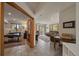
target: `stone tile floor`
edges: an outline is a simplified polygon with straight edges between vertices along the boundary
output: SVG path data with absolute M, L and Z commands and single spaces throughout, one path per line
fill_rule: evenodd
M 62 48 L 57 45 L 56 48 L 57 49 L 54 49 L 53 42 L 49 42 L 51 41 L 48 39 L 49 41 L 46 41 L 42 39 L 39 39 L 37 43 L 36 44 L 35 48 L 30 48 L 27 44 L 27 43 L 24 45 L 17 46 L 8 48 L 5 48 L 4 54 L 6 55 L 4 56 L 62 56 Z

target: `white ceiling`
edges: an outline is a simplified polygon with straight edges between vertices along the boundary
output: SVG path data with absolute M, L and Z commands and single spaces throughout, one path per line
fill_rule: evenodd
M 38 11 L 40 7 L 40 4 L 42 3 L 38 2 L 26 2 L 26 6 L 27 4 L 28 6 L 32 11 L 35 15 L 36 11 Z
M 62 11 L 72 5 L 75 4 L 74 2 L 26 2 L 27 5 L 28 5 L 28 7 L 32 10 L 33 13 L 34 13 L 37 22 L 47 22 L 48 23 L 49 20 L 51 22 L 52 19 L 52 23 L 58 23 L 59 22 L 59 19 L 55 17 L 57 17 L 60 16 L 58 15 L 60 13 L 60 11 Z M 58 16 L 57 16 L 58 15 Z M 57 19 L 57 20 L 56 19 Z
M 16 9 L 9 5 L 5 3 L 4 8 L 4 19 L 8 21 L 10 23 L 25 23 L 27 18 L 29 18 L 29 17 L 25 15 Z M 8 13 L 11 13 L 11 15 L 8 15 Z
M 42 23 L 44 22 L 49 23 L 47 22 L 51 23 L 49 22 L 54 23 L 58 23 L 59 21 L 59 15 L 60 11 L 62 11 L 70 6 L 76 4 L 73 2 L 22 2 L 18 3 L 20 2 L 16 3 L 21 5 L 21 6 L 24 10 L 28 10 L 28 12 L 31 11 L 32 11 L 33 14 L 35 18 L 36 22 L 41 22 Z M 14 22 L 17 22 L 18 22 L 19 19 L 19 23 L 20 22 L 25 21 L 23 20 L 29 18 L 27 17 L 23 14 L 10 6 L 6 5 L 5 4 L 5 9 L 4 9 L 5 11 L 4 15 L 5 13 L 5 19 L 6 19 L 11 22 L 13 22 L 15 21 L 11 20 L 16 18 L 18 20 Z M 8 14 L 8 12 L 11 12 L 12 14 L 10 17 Z M 30 9 L 30 10 L 27 9 L 27 7 Z

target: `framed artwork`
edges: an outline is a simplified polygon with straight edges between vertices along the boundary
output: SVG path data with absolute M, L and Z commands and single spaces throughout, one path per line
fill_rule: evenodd
M 64 22 L 63 24 L 63 28 L 75 28 L 75 21 L 67 21 L 69 22 Z

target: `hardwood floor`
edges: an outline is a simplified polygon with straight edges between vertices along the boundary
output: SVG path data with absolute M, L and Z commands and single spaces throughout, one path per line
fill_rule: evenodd
M 36 44 L 35 48 L 30 48 L 27 44 L 13 47 L 7 48 L 5 48 L 5 53 L 4 51 L 5 56 L 61 56 L 62 55 L 61 48 L 62 47 L 57 46 L 56 48 L 58 49 L 54 49 L 53 44 L 52 42 L 43 40 L 41 37 Z M 49 39 L 48 38 L 48 40 L 49 40 Z

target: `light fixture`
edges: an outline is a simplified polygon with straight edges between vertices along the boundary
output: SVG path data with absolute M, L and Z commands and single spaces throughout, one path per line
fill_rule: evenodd
M 9 17 L 11 15 L 13 14 L 10 12 L 8 12 Z
M 5 19 L 4 22 L 6 23 L 10 23 Z

